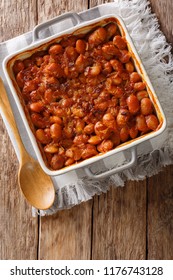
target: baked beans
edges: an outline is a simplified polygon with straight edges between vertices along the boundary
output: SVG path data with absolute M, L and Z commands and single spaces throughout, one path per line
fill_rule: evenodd
M 159 123 L 153 104 L 149 97 L 146 84 L 136 69 L 125 38 L 120 33 L 118 26 L 114 23 L 110 23 L 105 26 L 96 28 L 86 35 L 65 35 L 60 42 L 51 44 L 46 50 L 37 52 L 33 55 L 26 59 L 15 61 L 13 68 L 16 81 L 20 89 L 32 122 L 36 139 L 42 146 L 47 159 L 48 167 L 54 170 L 57 170 L 76 163 L 101 153 L 105 153 L 113 149 L 120 144 L 140 136 L 151 131 L 157 130 Z

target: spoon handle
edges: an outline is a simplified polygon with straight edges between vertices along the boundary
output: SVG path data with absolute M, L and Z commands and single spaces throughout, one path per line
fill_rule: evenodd
M 3 82 L 0 76 L 0 108 L 4 115 L 7 121 L 8 122 L 17 142 L 21 158 L 25 153 L 25 157 L 27 153 L 24 146 L 18 130 L 10 104 L 8 98 L 5 87 L 4 86 Z

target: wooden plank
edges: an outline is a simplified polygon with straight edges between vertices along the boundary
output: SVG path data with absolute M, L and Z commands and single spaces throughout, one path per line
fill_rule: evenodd
M 35 0 L 25 1 L 20 0 L 18 1 L 9 0 L 7 1 L 1 1 L 0 16 L 0 40 L 2 41 L 7 40 L 14 37 L 18 35 L 26 32 L 30 30 L 36 25 L 37 21 L 37 9 L 36 2 Z
M 107 3 L 114 2 L 114 0 L 90 0 L 89 3 L 89 7 L 92 8 L 90 7 L 95 7 L 95 6 Z
M 31 208 L 25 201 L 19 189 L 17 181 L 18 163 L 17 159 L 3 123 L 0 119 L 0 191 L 1 195 L 0 214 L 0 259 L 37 259 L 38 231 L 38 218 L 32 218 Z M 28 2 L 20 0 L 16 1 L 9 1 L 11 0 L 1 2 L 0 25 L 1 40 L 5 40 L 8 39 L 30 29 L 34 26 L 36 17 L 35 8 L 35 1 L 33 0 Z
M 148 180 L 148 244 L 148 259 L 173 259 L 173 245 L 172 241 L 173 227 L 173 172 L 173 166 L 168 166 L 170 167 L 164 168 L 162 172 Z M 172 18 L 173 8 L 173 4 L 172 0 L 162 1 L 150 0 L 153 10 L 158 18 L 161 25 L 161 29 L 165 35 L 168 41 L 173 44 L 172 31 L 173 27 Z
M 158 259 L 162 260 L 167 259 L 173 259 L 173 244 L 172 240 L 173 232 L 173 166 L 169 166 L 163 170 L 164 171 L 155 176 L 149 179 L 148 188 L 148 259 Z
M 74 260 L 86 260 L 90 259 L 91 251 L 91 232 L 92 210 L 92 200 L 81 204 L 72 208 L 68 210 L 60 211 L 56 214 L 50 217 L 41 217 L 41 229 L 40 248 L 39 259 L 48 259 L 67 260 L 65 259 Z
M 173 6 L 173 1 L 171 0 L 162 1 L 154 0 L 150 0 L 151 4 L 152 10 L 156 15 L 159 20 L 160 26 L 161 29 L 166 36 L 167 37 L 167 41 L 173 45 L 173 39 L 172 32 L 173 26 L 172 22 Z
M 146 255 L 146 180 L 142 182 L 127 182 L 124 188 L 118 188 L 116 189 L 112 187 L 110 191 L 106 195 L 102 195 L 94 198 L 93 229 L 92 256 L 92 259 L 145 259 Z M 90 7 L 113 1 L 90 0 Z
M 140 182 L 129 182 L 122 188 L 114 188 L 112 187 L 108 193 L 94 198 L 93 215 L 93 231 L 92 254 L 92 259 L 105 259 L 103 260 L 112 259 L 146 259 L 146 181 L 142 181 Z
M 38 0 L 38 22 L 40 23 L 66 12 L 79 12 L 88 8 L 88 1 L 86 0 L 75 1 L 65 0 L 64 1 L 58 0 L 57 1 L 51 0 L 42 0 L 41 3 Z
M 41 217 L 41 229 L 40 244 L 39 259 L 90 259 L 91 241 L 91 231 L 92 209 L 92 201 L 89 201 L 73 208 L 69 210 L 61 211 L 56 214 L 52 216 L 46 217 Z M 75 11 L 77 12 L 88 9 L 88 1 L 61 1 L 45 0 L 38 3 L 38 21 L 42 22 L 59 14 L 70 11 Z

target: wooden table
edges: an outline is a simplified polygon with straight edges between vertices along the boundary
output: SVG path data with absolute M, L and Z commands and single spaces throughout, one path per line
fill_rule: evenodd
M 173 166 L 166 167 L 158 175 L 140 182 L 127 182 L 124 188 L 111 188 L 107 193 L 99 196 L 95 196 L 91 201 L 84 203 L 69 210 L 59 212 L 53 216 L 32 218 L 31 207 L 26 203 L 19 190 L 17 183 L 18 162 L 12 146 L 3 123 L 1 119 L 0 130 L 0 195 L 1 199 L 0 206 L 0 259 L 108 259 L 173 259 Z M 42 22 L 59 14 L 69 11 L 74 11 L 78 12 L 97 5 L 111 1 L 91 0 L 86 1 L 54 0 L 32 0 L 28 1 L 18 0 L 2 1 L 0 9 L 0 27 L 2 30 L 2 40 L 8 39 L 30 30 L 38 23 Z M 173 4 L 172 0 L 151 0 L 152 8 L 159 18 L 161 24 L 161 28 L 165 34 L 169 42 L 173 43 L 172 31 L 173 27 L 173 22 L 172 18 L 173 10 Z

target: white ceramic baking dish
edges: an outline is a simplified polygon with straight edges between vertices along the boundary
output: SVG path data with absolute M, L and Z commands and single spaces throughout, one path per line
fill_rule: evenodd
M 163 132 L 166 126 L 166 120 L 158 99 L 152 85 L 136 50 L 130 37 L 123 21 L 119 16 L 111 15 L 103 16 L 94 20 L 88 21 L 82 21 L 79 15 L 75 13 L 67 13 L 35 27 L 33 31 L 33 42 L 30 46 L 19 51 L 5 58 L 3 62 L 3 68 L 5 75 L 18 108 L 37 157 L 42 168 L 48 175 L 55 176 L 80 168 L 84 168 L 88 176 L 96 179 L 103 178 L 112 174 L 122 171 L 131 167 L 136 163 L 137 156 L 136 151 L 137 146 L 145 141 L 157 136 Z M 122 144 L 107 153 L 100 154 L 73 165 L 55 171 L 48 168 L 45 162 L 44 157 L 41 151 L 41 148 L 37 142 L 35 137 L 30 127 L 30 123 L 22 105 L 22 100 L 20 97 L 20 91 L 15 81 L 12 69 L 14 62 L 18 59 L 24 59 L 30 56 L 37 51 L 45 49 L 52 43 L 60 40 L 65 34 L 80 34 L 89 32 L 93 27 L 105 25 L 113 21 L 117 23 L 123 36 L 125 36 L 129 50 L 133 58 L 137 70 L 142 77 L 143 81 L 145 81 L 150 98 L 152 101 L 160 123 L 159 129 Z M 107 157 L 114 155 L 116 160 L 116 154 L 129 149 L 131 156 L 130 161 L 123 165 L 96 175 L 90 169 L 92 164 Z M 64 31 L 45 39 L 39 39 L 39 33 L 49 27 L 56 23 L 60 23 L 67 19 L 72 20 L 74 26 Z

